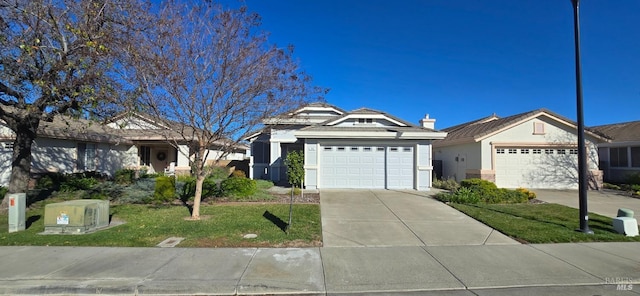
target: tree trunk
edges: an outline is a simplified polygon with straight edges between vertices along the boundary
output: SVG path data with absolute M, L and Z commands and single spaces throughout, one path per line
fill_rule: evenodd
M 37 123 L 34 125 L 27 119 L 18 124 L 18 128 L 16 133 L 16 138 L 14 142 L 12 160 L 11 166 L 12 168 L 8 189 L 8 193 L 27 193 L 29 183 L 32 157 L 31 152 L 31 148 L 36 136 Z M 8 194 L 3 197 L 1 209 L 8 209 Z
M 198 173 L 196 179 L 196 185 L 194 197 L 194 202 L 192 210 L 192 214 L 191 218 L 194 220 L 199 220 L 200 218 L 200 207 L 203 188 L 203 184 L 205 179 L 205 177 L 202 173 Z

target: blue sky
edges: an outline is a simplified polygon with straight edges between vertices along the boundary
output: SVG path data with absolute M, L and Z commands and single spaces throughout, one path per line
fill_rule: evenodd
M 315 84 L 332 89 L 326 97 L 327 102 L 347 110 L 365 107 L 381 110 L 415 123 L 427 113 L 436 120 L 436 128 L 442 128 L 491 115 L 507 116 L 540 108 L 547 108 L 572 120 L 576 119 L 575 73 L 572 5 L 570 0 L 402 0 L 396 1 L 366 0 L 279 1 L 245 0 L 249 9 L 262 15 L 262 29 L 271 33 L 270 41 L 279 45 L 295 45 L 295 54 L 303 68 L 314 77 Z M 640 120 L 640 2 L 636 0 L 582 0 L 580 4 L 582 64 L 585 124 L 589 126 L 627 121 Z

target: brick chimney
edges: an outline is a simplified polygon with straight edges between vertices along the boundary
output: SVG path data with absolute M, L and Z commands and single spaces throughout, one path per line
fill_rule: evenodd
M 426 114 L 424 118 L 419 121 L 420 125 L 424 128 L 433 129 L 435 129 L 435 121 L 437 120 L 429 118 L 429 114 Z

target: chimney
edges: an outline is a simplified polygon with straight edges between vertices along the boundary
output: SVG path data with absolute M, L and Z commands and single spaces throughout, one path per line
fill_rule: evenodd
M 419 121 L 420 125 L 424 128 L 433 129 L 435 129 L 435 119 L 431 119 L 429 118 L 429 114 L 426 114 L 424 118 Z

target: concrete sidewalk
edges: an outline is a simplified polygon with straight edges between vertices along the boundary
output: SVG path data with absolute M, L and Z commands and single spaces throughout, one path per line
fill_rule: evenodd
M 267 294 L 308 295 L 379 294 L 429 295 L 640 295 L 640 243 L 581 243 L 577 244 L 374 247 L 341 247 L 286 249 L 252 248 L 246 249 L 121 248 L 77 247 L 0 247 L 0 295 L 194 295 L 262 295 Z

